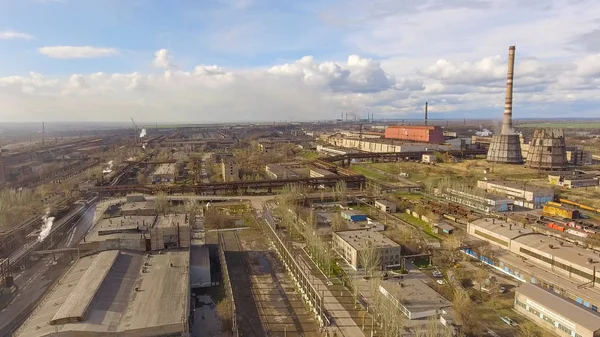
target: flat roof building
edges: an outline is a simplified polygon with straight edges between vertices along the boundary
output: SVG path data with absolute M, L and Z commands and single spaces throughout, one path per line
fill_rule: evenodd
M 396 203 L 383 199 L 380 199 L 375 201 L 375 207 L 383 211 L 384 212 L 391 213 L 395 213 L 396 211 Z
M 575 172 L 561 172 L 559 173 L 549 174 L 548 179 L 550 184 L 565 187 L 570 189 L 574 188 L 587 187 L 595 187 L 599 185 L 600 181 L 597 175 L 593 174 L 579 174 Z
M 514 200 L 488 193 L 480 189 L 467 189 L 462 191 L 450 188 L 446 188 L 442 194 L 443 197 L 450 201 L 458 203 L 487 213 L 512 211 L 514 206 Z
M 138 251 L 142 251 L 159 250 L 179 247 L 184 248 L 189 247 L 191 238 L 189 223 L 186 214 L 171 214 L 164 216 L 129 216 L 115 217 L 101 220 L 90 230 L 89 234 L 85 236 L 84 241 L 78 244 L 80 251 L 98 251 L 114 249 L 124 249 Z
M 157 167 L 152 176 L 152 182 L 174 182 L 177 173 L 177 169 L 176 164 L 172 163 L 167 164 L 161 164 Z
M 232 159 L 228 158 L 223 158 L 221 161 L 221 175 L 223 179 L 224 182 L 238 181 L 239 179 L 239 167 L 236 162 Z
M 310 177 L 316 178 L 331 177 L 337 176 L 336 175 L 336 174 L 330 171 L 324 169 L 318 168 L 311 168 L 309 173 Z
M 190 309 L 189 260 L 189 251 L 170 251 L 160 254 L 137 253 L 113 250 L 83 257 L 77 261 L 61 279 L 47 293 L 15 334 L 20 337 L 59 337 L 134 336 L 187 335 L 189 328 L 188 318 Z
M 265 167 L 265 171 L 268 176 L 274 179 L 290 179 L 299 178 L 300 176 L 299 174 L 292 170 L 281 165 L 277 164 L 267 164 Z
M 400 265 L 401 246 L 378 231 L 373 231 L 366 229 L 351 230 L 336 232 L 332 233 L 332 244 L 334 249 L 353 269 L 357 270 L 363 268 L 361 258 L 361 253 L 373 248 L 378 250 L 380 261 L 383 266 Z
M 395 126 L 388 126 L 385 130 L 385 138 L 397 139 L 433 143 L 440 144 L 444 142 L 444 137 L 443 132 L 440 126 L 414 125 L 399 125 Z
M 536 233 L 530 229 L 517 225 L 494 219 L 484 218 L 469 223 L 467 227 L 467 233 L 502 249 L 507 250 L 531 262 L 556 273 L 583 283 L 593 281 L 595 275 L 596 283 L 590 283 L 597 287 L 600 279 L 600 259 L 594 252 L 565 241 L 552 237 Z
M 452 304 L 433 289 L 426 284 L 422 278 L 414 277 L 412 273 L 404 275 L 401 281 L 397 278 L 391 280 L 389 279 L 381 282 L 379 288 L 379 292 L 392 303 L 409 319 L 420 319 L 438 315 L 442 313 L 442 309 L 449 308 Z
M 514 200 L 514 204 L 523 207 L 533 209 L 541 209 L 545 203 L 553 201 L 554 197 L 554 192 L 549 188 L 543 188 L 527 185 L 527 182 L 520 183 L 509 181 L 495 181 L 479 180 L 476 186 L 489 192 L 504 195 Z
M 578 337 L 596 337 L 600 336 L 600 314 L 567 299 L 559 296 L 547 290 L 531 284 L 524 284 L 515 289 L 515 296 L 514 309 L 531 320 L 538 325 L 560 336 L 567 337 L 577 336 Z

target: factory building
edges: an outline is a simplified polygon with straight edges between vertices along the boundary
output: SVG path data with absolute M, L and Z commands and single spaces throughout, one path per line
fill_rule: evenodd
M 563 170 L 567 165 L 566 147 L 564 133 L 562 129 L 538 129 L 534 131 L 533 138 L 530 143 L 528 150 L 526 162 L 525 166 L 531 168 L 547 170 Z
M 513 84 L 514 72 L 515 46 L 509 46 L 507 81 L 504 115 L 501 133 L 493 135 L 488 151 L 487 158 L 488 161 L 508 164 L 523 164 L 523 159 L 521 149 L 521 136 L 515 132 L 512 123 Z
M 579 283 L 589 282 L 594 287 L 599 287 L 600 271 L 594 266 L 600 262 L 600 258 L 591 251 L 567 242 L 559 240 L 553 237 L 535 233 L 530 229 L 496 219 L 484 218 L 469 223 L 467 227 L 468 234 L 525 259 L 530 263 Z M 500 267 L 504 267 L 501 263 Z
M 553 201 L 554 197 L 554 192 L 549 188 L 541 188 L 533 186 L 529 186 L 525 183 L 518 183 L 507 181 L 496 181 L 480 180 L 476 186 L 488 192 L 507 196 L 509 198 L 514 200 L 514 204 L 523 207 L 531 209 L 541 209 L 545 203 Z
M 385 138 L 392 139 L 396 139 L 408 141 L 431 143 L 440 144 L 444 143 L 444 137 L 443 132 L 440 126 L 426 126 L 428 125 L 420 126 L 401 125 L 397 126 L 388 126 L 385 130 Z
M 125 216 L 103 219 L 91 229 L 89 234 L 87 234 L 83 242 L 79 243 L 78 248 L 81 252 L 100 251 L 114 249 L 125 249 L 135 251 L 150 251 L 177 248 L 186 248 L 190 246 L 191 235 L 189 221 L 186 215 L 182 214 L 171 214 L 164 216 Z
M 265 171 L 267 175 L 273 179 L 288 179 L 299 178 L 300 176 L 299 174 L 294 171 L 283 166 L 278 164 L 267 164 L 265 167 Z
M 470 189 L 462 191 L 450 188 L 446 188 L 442 196 L 447 200 L 461 204 L 487 213 L 512 211 L 514 206 L 514 201 L 510 199 L 487 193 L 485 191 L 477 189 Z
M 446 144 L 406 142 L 390 139 L 377 139 L 369 140 L 357 138 L 349 138 L 333 135 L 335 136 L 326 137 L 325 141 L 336 147 L 351 148 L 366 152 L 380 153 L 395 152 L 413 152 L 434 151 L 445 152 L 450 151 L 451 146 Z
M 310 177 L 313 178 L 333 177 L 337 175 L 336 174 L 330 171 L 324 169 L 316 168 L 311 168 L 309 172 Z
M 362 252 L 371 249 L 377 249 L 381 264 L 385 266 L 399 265 L 401 261 L 401 246 L 377 231 L 373 231 L 366 229 L 360 229 L 358 230 L 351 230 L 336 232 L 332 232 L 332 245 L 334 249 L 353 269 L 358 270 L 362 268 L 361 256 Z
M 376 200 L 374 204 L 376 208 L 377 208 L 384 212 L 389 213 L 395 213 L 396 211 L 396 203 L 388 201 L 389 200 L 379 199 L 381 200 Z
M 175 182 L 176 175 L 177 173 L 177 169 L 176 164 L 172 163 L 167 164 L 160 164 L 156 169 L 152 175 L 152 181 L 156 183 L 165 182 Z
M 596 312 L 560 296 L 552 292 L 532 284 L 524 284 L 515 289 L 515 294 L 514 309 L 518 312 L 531 320 L 539 326 L 561 337 L 596 337 L 600 336 L 600 315 Z
M 558 173 L 549 174 L 548 177 L 549 183 L 553 185 L 565 187 L 569 189 L 575 188 L 590 187 L 595 187 L 599 185 L 600 181 L 599 177 L 595 174 L 589 174 L 574 172 L 556 172 Z
M 421 319 L 429 317 L 437 317 L 441 315 L 448 319 L 447 313 L 450 312 L 451 303 L 433 289 L 427 285 L 426 280 L 427 278 L 420 272 L 412 272 L 402 276 L 402 280 L 395 279 L 382 280 L 378 291 L 389 301 L 395 306 L 410 320 Z
M 239 179 L 239 168 L 237 164 L 233 159 L 229 158 L 222 158 L 221 163 L 221 175 L 223 179 L 224 182 L 238 181 Z
M 579 219 L 580 215 L 578 210 L 571 207 L 567 207 L 557 203 L 549 202 L 543 206 L 543 214 L 551 216 L 556 216 L 565 219 Z
M 344 155 L 352 153 L 357 153 L 358 151 L 357 150 L 341 148 L 331 147 L 326 147 L 321 145 L 317 145 L 316 150 L 320 153 L 324 153 L 330 155 Z
M 189 251 L 168 251 L 163 254 L 110 250 L 80 258 L 58 282 L 54 284 L 14 335 L 20 337 L 54 337 L 139 336 L 187 336 L 189 332 L 190 293 L 189 264 Z

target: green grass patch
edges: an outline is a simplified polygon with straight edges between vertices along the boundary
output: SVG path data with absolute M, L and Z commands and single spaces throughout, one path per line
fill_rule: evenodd
M 350 168 L 355 172 L 361 174 L 367 178 L 377 180 L 386 180 L 386 176 L 379 173 L 371 170 L 366 167 L 367 166 L 361 165 L 354 165 Z
M 401 219 L 413 225 L 418 226 L 424 229 L 425 233 L 436 239 L 441 241 L 442 237 L 439 235 L 433 232 L 429 224 L 424 221 L 406 213 L 397 213 L 396 216 Z
M 298 154 L 301 157 L 307 160 L 316 160 L 319 156 L 319 154 L 317 152 L 308 150 L 305 150 Z

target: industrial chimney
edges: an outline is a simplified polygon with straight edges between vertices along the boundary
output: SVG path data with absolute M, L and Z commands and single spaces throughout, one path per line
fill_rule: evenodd
M 501 134 L 515 134 L 512 126 L 512 104 L 513 88 L 514 70 L 515 50 L 515 46 L 510 46 L 509 49 L 507 78 L 505 104 L 503 122 L 501 132 Z
M 428 121 L 428 102 L 426 102 L 425 105 L 425 125 L 427 125 Z
M 493 135 L 488 152 L 487 157 L 487 161 L 509 164 L 523 164 L 523 159 L 521 149 L 521 139 L 519 134 L 515 133 L 512 124 L 512 105 L 513 101 L 512 97 L 513 91 L 514 66 L 515 56 L 515 46 L 509 46 L 508 66 L 506 90 L 505 105 L 502 128 L 500 133 Z

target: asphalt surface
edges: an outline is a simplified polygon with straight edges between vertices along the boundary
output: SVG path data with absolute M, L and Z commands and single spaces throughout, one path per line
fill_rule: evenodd
M 0 311 L 0 336 L 10 336 L 16 325 L 22 323 L 23 317 L 42 296 L 55 279 L 61 275 L 70 265 L 69 263 L 60 263 L 55 265 L 52 254 L 41 258 L 26 269 L 18 273 L 14 274 L 14 281 L 18 290 L 16 295 L 8 305 Z M 68 248 L 75 247 L 85 234 L 92 226 L 95 209 L 95 205 L 90 207 L 84 215 L 63 238 L 56 248 Z M 66 261 L 71 260 L 66 255 Z

